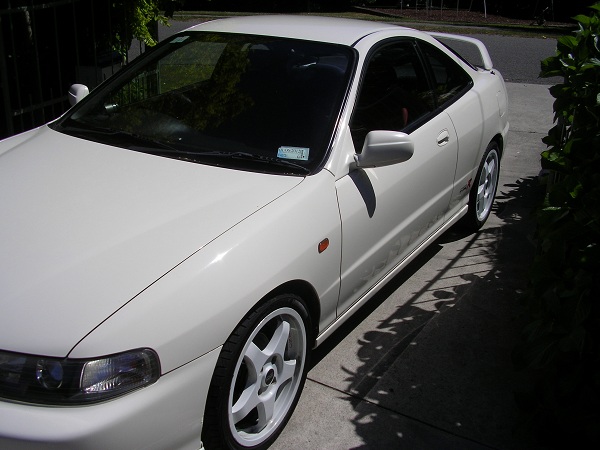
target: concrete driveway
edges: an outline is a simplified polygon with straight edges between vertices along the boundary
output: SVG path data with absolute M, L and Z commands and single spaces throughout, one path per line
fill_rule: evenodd
M 526 273 L 533 250 L 531 212 L 543 190 L 538 184 L 539 154 L 546 148 L 540 140 L 552 125 L 552 100 L 545 85 L 508 83 L 511 129 L 501 168 L 500 184 L 493 213 L 484 227 L 477 234 L 464 234 L 460 229 L 451 229 L 412 264 L 316 352 L 306 385 L 297 408 L 284 432 L 271 448 L 276 449 L 304 448 L 315 449 L 521 449 L 531 447 L 526 437 L 514 433 L 518 412 L 513 396 L 521 381 L 511 365 L 511 352 L 522 326 L 518 298 L 526 285 Z

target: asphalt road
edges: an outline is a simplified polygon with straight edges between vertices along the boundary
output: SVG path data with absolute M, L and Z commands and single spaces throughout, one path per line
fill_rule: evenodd
M 487 47 L 495 67 L 500 71 L 507 82 L 516 82 L 538 84 L 554 84 L 560 80 L 556 78 L 539 78 L 540 68 L 540 63 L 543 59 L 555 55 L 557 41 L 553 38 L 539 38 L 481 34 L 473 34 L 468 36 L 481 40 Z

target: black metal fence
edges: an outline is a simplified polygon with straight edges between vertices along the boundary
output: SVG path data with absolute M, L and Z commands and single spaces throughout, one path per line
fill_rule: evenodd
M 120 68 L 122 61 L 121 57 L 111 49 L 110 38 L 113 34 L 111 23 L 111 0 L 0 0 L 0 139 L 41 125 L 61 115 L 69 106 L 66 95 L 70 84 L 81 83 L 93 88 Z

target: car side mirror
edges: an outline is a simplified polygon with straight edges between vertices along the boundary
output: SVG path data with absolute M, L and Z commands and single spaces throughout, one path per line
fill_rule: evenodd
M 68 92 L 68 97 L 70 105 L 72 106 L 80 101 L 89 94 L 89 89 L 86 85 L 80 84 L 72 84 Z
M 411 158 L 414 152 L 414 143 L 410 136 L 405 133 L 394 131 L 374 130 L 367 134 L 361 153 L 357 153 L 354 157 L 357 167 L 364 168 L 384 166 L 404 162 Z

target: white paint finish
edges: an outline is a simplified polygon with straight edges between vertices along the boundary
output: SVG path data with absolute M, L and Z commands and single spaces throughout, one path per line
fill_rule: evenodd
M 448 208 L 453 185 L 458 147 L 457 137 L 449 117 L 443 112 L 411 134 L 415 149 L 412 158 L 402 163 L 378 168 L 354 171 L 336 183 L 343 226 L 344 237 L 339 314 L 346 310 L 368 289 L 403 259 L 441 225 Z M 444 130 L 448 130 L 450 137 L 448 143 L 440 149 L 435 138 Z
M 237 17 L 207 22 L 197 25 L 189 29 L 195 31 L 208 31 L 247 34 L 265 35 L 332 43 L 337 43 L 350 46 L 363 37 L 381 30 L 392 30 L 397 33 L 407 29 L 395 25 L 378 22 L 372 22 L 349 19 L 318 16 L 284 15 L 266 15 L 260 16 Z
M 70 349 L 90 331 L 141 291 L 193 253 L 248 216 L 301 182 L 302 178 L 266 175 L 187 163 L 106 146 L 67 136 L 45 128 L 0 157 L 0 202 L 2 213 L 0 242 L 0 294 L 3 304 L 8 305 L 0 317 L 0 347 L 14 351 L 51 356 L 66 356 Z M 9 139 L 1 145 L 11 145 Z
M 278 286 L 290 281 L 303 280 L 308 282 L 319 297 L 321 306 L 321 329 L 334 320 L 339 290 L 339 265 L 341 249 L 341 234 L 333 178 L 329 172 L 324 171 L 308 178 L 297 187 L 264 208 L 205 247 L 128 304 L 80 343 L 70 355 L 75 358 L 96 354 L 108 354 L 123 348 L 152 347 L 160 356 L 163 372 L 171 370 L 223 343 L 235 327 L 260 299 Z M 330 242 L 328 249 L 320 255 L 317 250 L 318 243 L 327 237 Z M 134 323 L 135 332 L 131 332 Z

